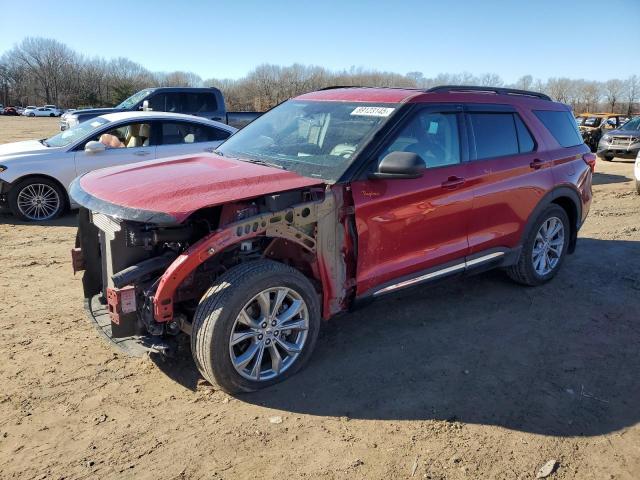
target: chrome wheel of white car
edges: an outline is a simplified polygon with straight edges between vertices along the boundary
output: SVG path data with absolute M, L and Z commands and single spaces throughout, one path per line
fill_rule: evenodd
M 61 200 L 59 195 L 54 188 L 49 185 L 40 183 L 32 183 L 22 188 L 18 194 L 17 201 L 18 208 L 21 214 L 28 219 L 38 221 L 52 219 L 57 213 L 60 208 Z
M 252 298 L 240 311 L 233 326 L 229 343 L 229 351 L 234 368 L 242 377 L 255 381 L 263 381 L 270 380 L 285 372 L 295 361 L 302 351 L 306 341 L 309 327 L 309 313 L 304 299 L 294 290 L 282 287 L 264 290 Z
M 62 188 L 52 180 L 44 177 L 32 177 L 17 183 L 10 191 L 8 196 L 9 206 L 13 214 L 24 221 L 44 221 L 53 219 L 57 217 L 63 212 L 66 207 L 67 203 L 65 194 Z
M 561 220 L 556 217 L 550 217 L 543 222 L 538 231 L 535 238 L 532 254 L 532 259 L 534 268 L 537 274 L 541 276 L 548 275 L 558 264 L 563 253 L 565 238 L 564 226 Z

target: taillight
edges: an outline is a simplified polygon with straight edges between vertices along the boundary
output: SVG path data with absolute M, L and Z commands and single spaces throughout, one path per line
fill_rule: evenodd
M 592 173 L 595 171 L 596 161 L 596 155 L 593 153 L 587 153 L 582 156 L 582 157 L 585 162 L 589 167 Z

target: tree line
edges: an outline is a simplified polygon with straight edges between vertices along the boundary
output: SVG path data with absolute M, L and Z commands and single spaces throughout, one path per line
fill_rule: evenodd
M 142 65 L 123 57 L 109 59 L 85 56 L 53 39 L 28 37 L 0 56 L 0 98 L 4 105 L 53 104 L 67 108 L 94 106 L 114 106 L 140 89 L 156 86 L 214 86 L 223 90 L 229 111 L 263 111 L 293 96 L 309 91 L 335 85 L 350 86 L 354 85 L 421 88 L 428 88 L 438 85 L 476 85 L 498 87 L 502 86 L 542 92 L 557 100 L 571 105 L 576 112 L 607 111 L 629 115 L 640 112 L 640 76 L 633 75 L 626 79 L 611 79 L 603 82 L 586 79 L 574 79 L 563 77 L 540 79 L 527 74 L 512 84 L 507 84 L 499 75 L 492 73 L 476 75 L 467 72 L 456 74 L 443 73 L 430 77 L 416 71 L 403 74 L 358 68 L 333 72 L 323 67 L 297 64 L 282 66 L 267 64 L 260 65 L 240 79 L 213 78 L 205 79 L 190 71 L 151 72 Z

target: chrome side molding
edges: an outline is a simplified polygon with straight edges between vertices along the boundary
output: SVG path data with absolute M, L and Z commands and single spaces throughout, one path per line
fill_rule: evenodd
M 497 258 L 504 256 L 505 252 L 499 251 L 501 252 L 495 252 L 467 261 L 416 277 L 385 287 L 373 293 L 373 296 L 377 296 L 410 286 L 416 284 L 440 277 L 449 274 L 465 270 L 470 267 L 491 261 Z

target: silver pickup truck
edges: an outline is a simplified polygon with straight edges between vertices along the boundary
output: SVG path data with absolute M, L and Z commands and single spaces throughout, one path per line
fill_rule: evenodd
M 241 128 L 262 114 L 258 112 L 226 112 L 223 93 L 215 87 L 206 88 L 176 87 L 157 87 L 142 90 L 136 93 L 113 108 L 96 108 L 77 110 L 62 115 L 60 122 L 60 129 L 65 130 L 75 125 L 104 114 L 126 111 L 146 110 L 188 114 L 203 117 L 230 125 L 236 128 Z

